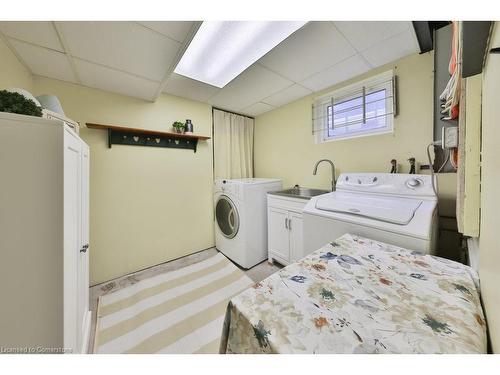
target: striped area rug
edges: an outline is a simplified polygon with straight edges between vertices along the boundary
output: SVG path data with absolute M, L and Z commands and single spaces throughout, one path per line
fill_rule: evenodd
M 218 353 L 224 317 L 228 302 L 234 296 L 255 283 L 220 253 L 219 253 L 211 258 L 177 270 L 161 274 L 107 295 L 101 296 L 98 303 L 97 324 L 94 346 L 94 353 Z

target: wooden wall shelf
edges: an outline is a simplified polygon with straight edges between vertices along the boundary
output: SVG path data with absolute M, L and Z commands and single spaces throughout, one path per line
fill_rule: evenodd
M 90 123 L 86 123 L 86 127 L 93 129 L 108 130 L 108 147 L 111 148 L 112 144 L 158 147 L 175 148 L 190 149 L 196 152 L 198 141 L 202 141 L 210 139 L 210 137 L 192 134 L 184 134 L 169 132 L 165 132 L 145 129 Z

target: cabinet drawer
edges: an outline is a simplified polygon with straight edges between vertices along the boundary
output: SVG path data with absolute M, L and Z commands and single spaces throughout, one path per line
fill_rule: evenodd
M 289 211 L 302 212 L 308 202 L 308 200 L 298 198 L 294 198 L 284 197 L 268 194 L 267 197 L 268 207 L 281 208 Z

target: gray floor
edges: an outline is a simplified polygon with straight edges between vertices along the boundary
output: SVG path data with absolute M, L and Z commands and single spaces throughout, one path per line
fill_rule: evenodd
M 106 282 L 90 287 L 90 308 L 92 315 L 89 348 L 88 352 L 93 353 L 93 347 L 96 324 L 96 317 L 97 303 L 99 296 L 111 293 L 115 291 L 136 283 L 140 281 L 159 274 L 177 269 L 202 261 L 215 255 L 218 251 L 214 247 L 206 250 L 171 261 Z M 278 264 L 269 264 L 267 260 L 247 270 L 243 270 L 254 282 L 259 282 L 276 272 L 282 267 Z

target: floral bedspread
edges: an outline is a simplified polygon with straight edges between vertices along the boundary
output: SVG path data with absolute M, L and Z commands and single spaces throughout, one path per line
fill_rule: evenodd
M 476 274 L 471 268 L 455 262 L 352 235 L 347 234 L 298 262 L 290 265 L 232 299 L 227 309 L 220 351 L 230 353 L 486 353 L 486 326 L 478 292 Z

